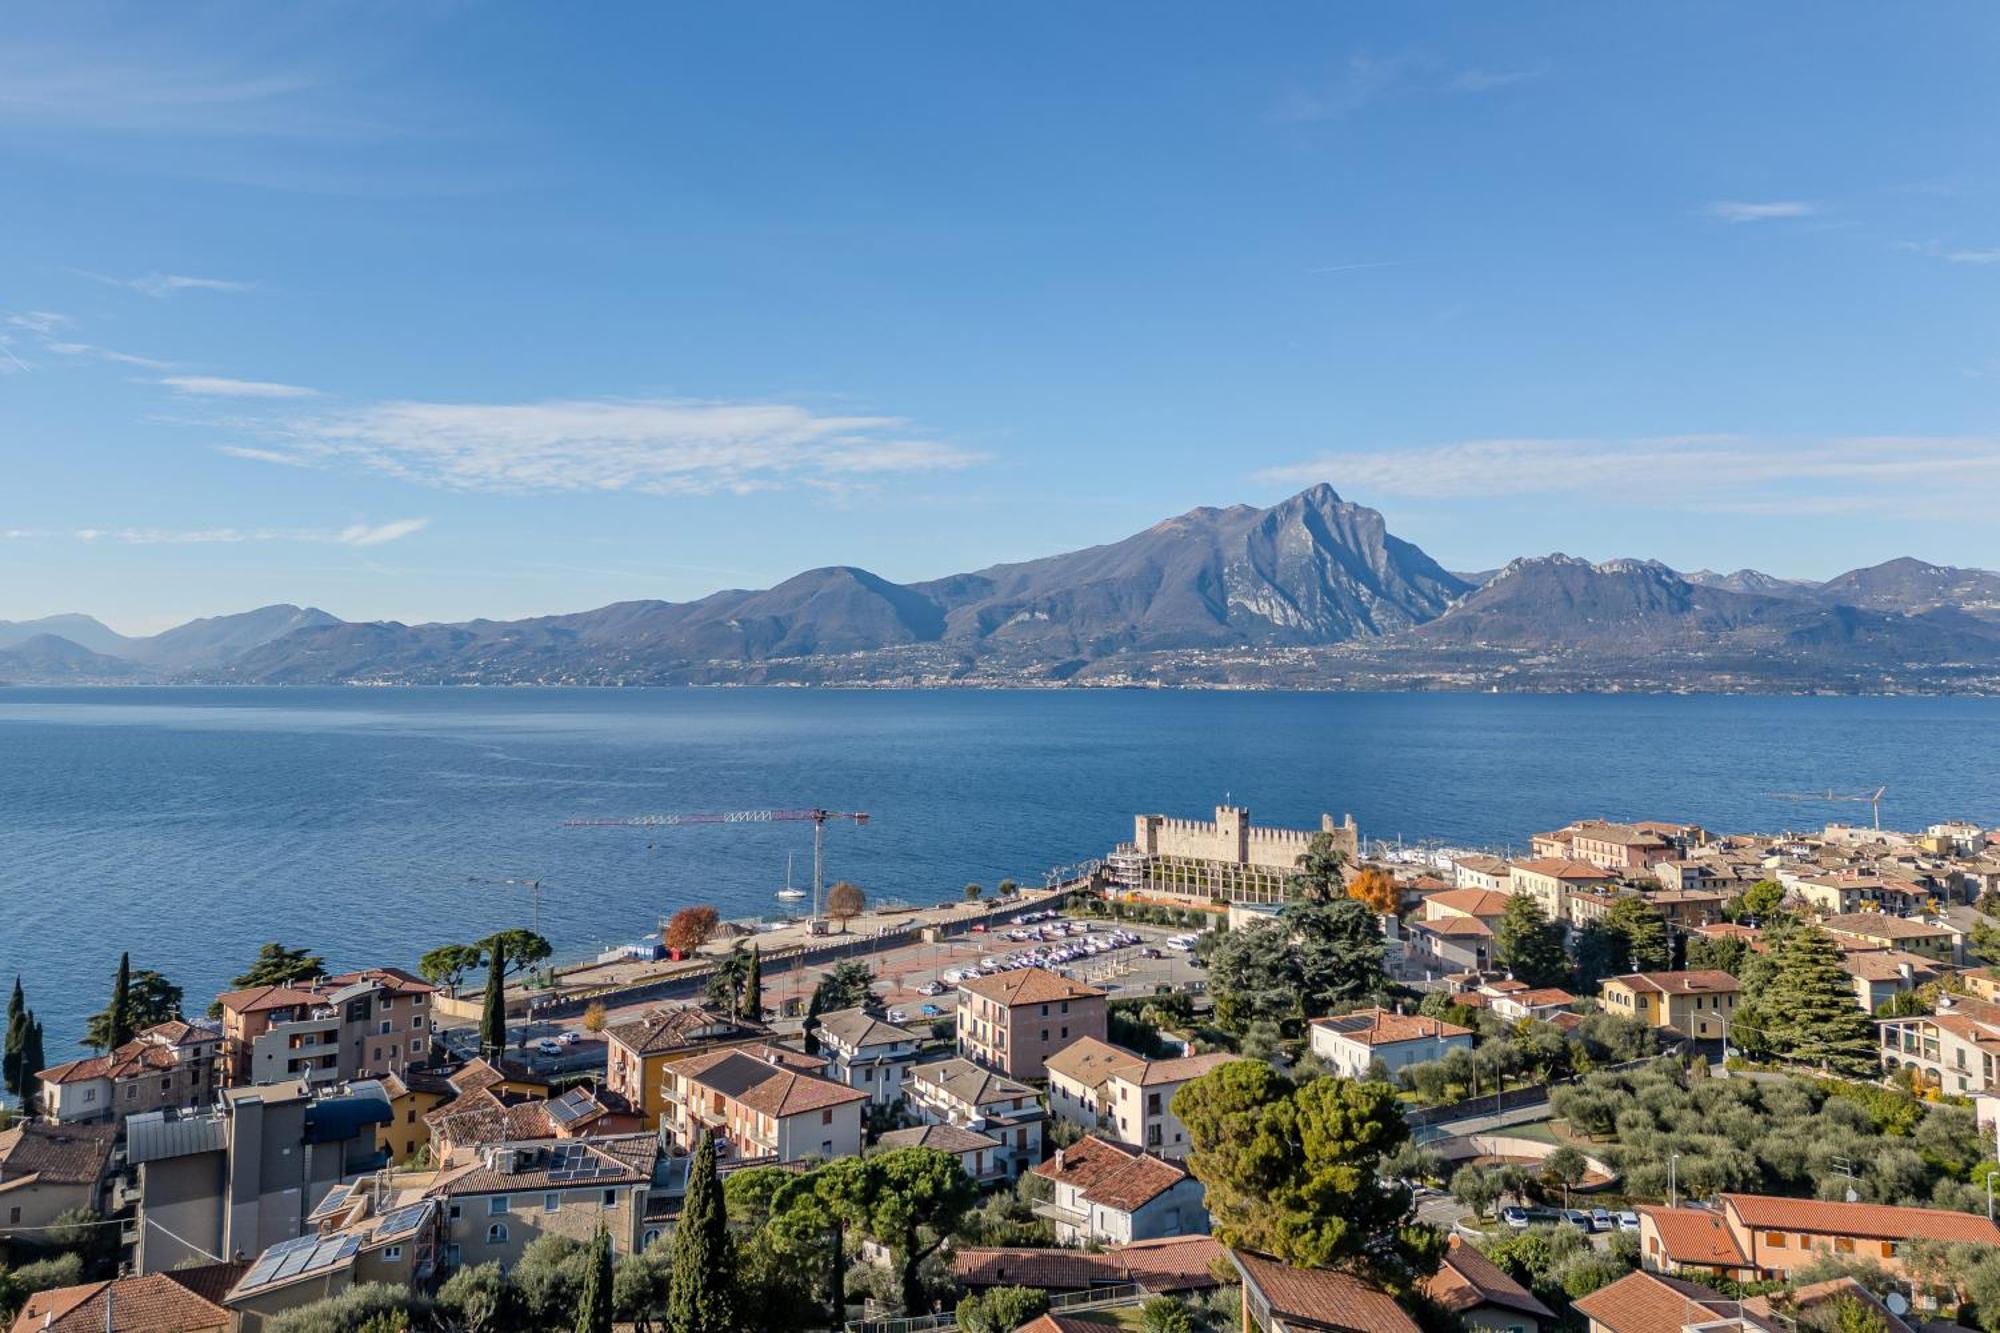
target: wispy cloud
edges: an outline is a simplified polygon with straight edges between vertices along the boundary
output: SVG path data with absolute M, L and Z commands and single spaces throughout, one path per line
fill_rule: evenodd
M 169 369 L 173 363 L 116 351 L 61 336 L 76 323 L 73 319 L 60 313 L 36 310 L 7 313 L 0 325 L 0 360 L 12 355 L 4 350 L 8 344 L 5 329 L 20 329 L 42 349 L 54 355 L 77 358 L 87 358 L 148 369 Z M 27 370 L 30 365 L 13 356 L 13 365 L 1 368 Z
M 209 376 L 171 376 L 160 378 L 159 383 L 186 395 L 268 399 L 299 399 L 319 396 L 318 391 L 310 388 L 282 383 Z
M 362 548 L 386 545 L 427 528 L 429 519 L 419 518 L 376 524 L 359 523 L 340 528 L 258 528 L 224 527 L 189 529 L 138 527 L 0 529 L 0 537 L 9 540 L 68 540 L 136 545 L 190 545 L 277 542 L 339 545 Z
M 1704 210 L 1707 215 L 1733 224 L 1748 223 L 1814 216 L 1818 211 L 1815 204 L 1800 200 L 1781 200 L 1756 202 L 1726 200 L 1711 202 Z
M 85 343 L 52 341 L 45 344 L 47 350 L 54 354 L 65 356 L 88 358 L 139 368 L 160 370 L 172 368 L 172 362 L 121 352 Z
M 1903 242 L 1896 245 L 1898 249 L 1955 264 L 1974 265 L 1980 266 L 2000 264 L 2000 248 L 1965 248 L 1948 246 L 1936 241 L 1922 242 Z
M 254 290 L 254 284 L 242 281 L 167 273 L 153 273 L 127 278 L 98 273 L 87 270 L 77 270 L 81 275 L 102 283 L 131 290 L 156 299 L 161 299 L 189 291 L 206 291 L 240 293 Z
M 259 427 L 259 444 L 222 446 L 236 457 L 309 465 L 357 467 L 429 486 L 484 492 L 625 491 L 664 495 L 740 493 L 804 485 L 838 492 L 886 476 L 963 468 L 981 460 L 979 454 L 928 438 L 894 416 L 823 415 L 800 406 L 652 398 L 563 400 L 514 404 L 386 403 L 360 409 L 270 421 Z
M 1412 261 L 1400 260 L 1361 262 L 1312 267 L 1306 270 L 1307 274 L 1320 275 L 1403 266 Z
M 59 330 L 71 324 L 70 318 L 58 313 L 46 311 L 23 311 L 7 314 L 6 325 L 43 337 L 52 336 Z
M 1338 452 L 1258 472 L 1255 479 L 1270 484 L 1300 485 L 1324 481 L 1365 494 L 1435 499 L 1571 494 L 1593 504 L 1609 493 L 1626 502 L 1654 508 L 1723 513 L 1885 512 L 1927 502 L 1934 486 L 1948 484 L 1959 497 L 1976 493 L 2000 499 L 2000 437 L 1914 437 L 1774 438 L 1743 435 L 1689 435 L 1632 439 L 1487 439 L 1421 447 Z
M 1483 94 L 1533 81 L 1547 75 L 1552 67 L 1546 62 L 1518 69 L 1457 68 L 1432 53 L 1408 52 L 1385 56 L 1362 52 L 1351 55 L 1328 77 L 1311 83 L 1296 83 L 1282 91 L 1275 115 L 1282 121 L 1308 122 L 1340 119 L 1386 97 L 1399 94 Z

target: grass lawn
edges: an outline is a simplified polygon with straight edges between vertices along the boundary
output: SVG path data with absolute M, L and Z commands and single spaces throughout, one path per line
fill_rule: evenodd
M 1564 1142 L 1554 1132 L 1549 1121 L 1545 1120 L 1505 1127 L 1491 1132 L 1496 1135 L 1520 1138 L 1542 1143 L 1557 1144 Z

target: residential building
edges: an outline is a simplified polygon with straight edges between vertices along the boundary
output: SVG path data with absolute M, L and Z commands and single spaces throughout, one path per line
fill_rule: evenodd
M 958 985 L 956 1014 L 958 1054 L 1016 1079 L 1038 1079 L 1044 1076 L 1047 1057 L 1081 1037 L 1107 1037 L 1107 993 L 1040 967 L 1030 967 L 967 979 Z
M 1792 896 L 1817 913 L 1828 916 L 1859 913 L 1866 907 L 1879 907 L 1883 900 L 1883 883 L 1879 876 L 1872 875 L 1859 877 L 1816 873 L 1812 870 L 1781 868 L 1776 877 Z
M 1052 1222 L 1057 1242 L 1064 1245 L 1111 1244 L 1206 1233 L 1209 1225 L 1202 1184 L 1181 1167 L 1146 1153 L 1132 1151 L 1088 1135 L 1034 1168 L 1032 1173 L 1052 1182 L 1052 1198 L 1034 1207 L 1034 1212 Z
M 1504 858 L 1483 854 L 1469 854 L 1455 858 L 1452 862 L 1452 878 L 1454 888 L 1506 893 L 1511 889 L 1509 864 Z
M 386 1156 L 377 1146 L 378 1127 L 389 1122 L 390 1106 L 378 1086 L 358 1092 L 294 1082 L 224 1089 L 215 1107 L 201 1112 L 155 1111 L 127 1119 L 125 1161 L 135 1170 L 140 1222 L 134 1237 L 138 1272 L 168 1271 L 191 1259 L 257 1255 L 276 1243 L 304 1235 L 308 1210 L 335 1185 L 386 1166 Z
M 1645 870 L 1658 863 L 1678 856 L 1682 849 L 1660 831 L 1657 825 L 1612 823 L 1601 821 L 1580 821 L 1569 826 L 1567 852 L 1558 854 L 1608 870 L 1631 871 Z
M 1034 1089 L 965 1059 L 948 1059 L 914 1066 L 907 1084 L 908 1104 L 921 1121 L 933 1124 L 949 1124 L 982 1132 L 998 1140 L 1008 1176 L 1016 1176 L 1042 1159 L 1044 1109 Z
M 1567 922 L 1570 918 L 1568 898 L 1573 891 L 1589 889 L 1606 890 L 1617 886 L 1617 876 L 1590 862 L 1557 856 L 1539 856 L 1533 859 L 1513 863 L 1510 869 L 1510 893 L 1529 895 L 1535 899 L 1550 922 Z
M 1572 1309 L 1586 1317 L 1588 1333 L 1681 1333 L 1685 1330 L 1697 1330 L 1701 1333 L 1778 1333 L 1778 1325 L 1745 1321 L 1742 1305 L 1698 1284 L 1644 1271 L 1630 1274 L 1576 1301 Z
M 1928 921 L 1892 916 L 1882 913 L 1858 912 L 1832 916 L 1821 922 L 1822 927 L 1840 943 L 1857 942 L 1876 948 L 1901 950 L 1947 965 L 1956 965 L 1964 961 L 1963 935 L 1957 928 L 1940 921 Z
M 1169 818 L 1162 815 L 1137 815 L 1132 842 L 1118 846 L 1107 860 L 1113 884 L 1119 892 L 1140 896 L 1202 903 L 1250 901 L 1276 903 L 1288 897 L 1286 884 L 1317 833 L 1326 833 L 1350 862 L 1358 858 L 1359 835 L 1351 815 L 1336 823 L 1331 815 L 1323 815 L 1319 830 L 1296 830 L 1253 826 L 1248 808 L 1218 805 L 1213 822 Z
M 440 1204 L 415 1188 L 398 1188 L 387 1180 L 372 1178 L 330 1188 L 308 1215 L 304 1231 L 295 1238 L 277 1242 L 256 1255 L 221 1299 L 245 1333 L 257 1333 L 276 1317 L 361 1284 L 385 1284 L 412 1290 L 438 1272 L 442 1231 Z
M 17 1231 L 50 1226 L 60 1214 L 76 1209 L 101 1211 L 117 1133 L 115 1126 L 96 1124 L 53 1124 L 25 1121 L 0 1132 L 0 1240 Z
M 1953 1095 L 1967 1096 L 2000 1088 L 1996 1059 L 2000 1061 L 2000 1004 L 1961 996 L 1944 995 L 1935 1014 L 1878 1020 L 1883 1066 L 1892 1075 L 1903 1069 L 1912 1070 L 1921 1083 Z
M 1843 952 L 1842 966 L 1853 981 L 1857 1002 L 1864 1011 L 1874 1013 L 1898 994 L 1907 993 L 1944 975 L 1938 965 L 1920 956 L 1899 950 L 1870 948 Z
M 693 1151 L 705 1130 L 717 1131 L 719 1154 L 732 1160 L 784 1163 L 858 1155 L 862 1145 L 863 1109 L 869 1094 L 819 1076 L 824 1060 L 780 1047 L 761 1045 L 716 1051 L 666 1065 L 667 1107 L 660 1129 L 682 1150 Z
M 1784 1278 L 1828 1255 L 1876 1264 L 1893 1273 L 1901 1273 L 1904 1248 L 1912 1240 L 2000 1245 L 2000 1229 L 1983 1215 L 1936 1209 L 1723 1193 L 1716 1210 L 1648 1207 L 1640 1209 L 1641 1261 L 1647 1268 L 1672 1273 L 1685 1270 L 1761 1279 Z
M 1730 896 L 1719 891 L 1687 889 L 1665 889 L 1644 895 L 1646 901 L 1658 911 L 1671 930 L 1690 931 L 1723 921 L 1723 909 Z
M 1608 1012 L 1640 1020 L 1655 1028 L 1670 1029 L 1684 1036 L 1700 1039 L 1726 1038 L 1741 987 L 1734 976 L 1718 970 L 1638 973 L 1607 979 L 1602 986 L 1599 1000 Z
M 1540 1333 L 1557 1328 L 1558 1317 L 1513 1278 L 1455 1234 L 1450 1236 L 1438 1271 L 1424 1282 L 1424 1290 L 1433 1303 L 1456 1316 L 1465 1333 Z
M 1314 1019 L 1310 1025 L 1310 1049 L 1339 1076 L 1365 1079 L 1375 1065 L 1380 1064 L 1392 1078 L 1405 1068 L 1443 1058 L 1452 1050 L 1471 1050 L 1475 1039 L 1471 1029 L 1420 1014 L 1405 1015 L 1374 1008 L 1337 1016 Z
M 148 1111 L 208 1105 L 220 1086 L 217 1056 L 222 1040 L 220 1033 L 176 1019 L 148 1028 L 112 1052 L 65 1062 L 39 1072 L 42 1114 L 57 1123 L 119 1123 L 132 1114 Z
M 1726 873 L 1726 867 L 1709 859 L 1671 860 L 1655 861 L 1650 868 L 1664 889 L 1671 891 L 1721 891 L 1726 898 L 1734 885 L 1733 877 Z
M 587 1242 L 601 1226 L 609 1235 L 615 1256 L 629 1255 L 646 1246 L 655 1196 L 671 1189 L 672 1168 L 655 1133 L 562 1140 L 553 1139 L 485 1145 L 465 1164 L 440 1173 L 424 1193 L 442 1206 L 442 1264 L 447 1269 L 496 1261 L 510 1268 L 534 1240 L 554 1233 Z
M 1050 1110 L 1054 1116 L 1124 1145 L 1178 1160 L 1188 1149 L 1186 1127 L 1171 1110 L 1172 1096 L 1188 1082 L 1238 1057 L 1225 1052 L 1155 1060 L 1087 1036 L 1047 1059 Z
M 458 1151 L 509 1138 L 530 1139 L 550 1136 L 554 1133 L 543 1105 L 548 1101 L 548 1085 L 530 1081 L 501 1062 L 473 1059 L 443 1079 L 448 1096 L 423 1114 L 435 1163 L 449 1162 Z
M 918 1041 L 910 1031 L 879 1019 L 860 1007 L 822 1014 L 817 1032 L 822 1055 L 827 1059 L 826 1076 L 864 1093 L 876 1105 L 894 1105 L 902 1100 L 906 1072 L 915 1062 Z
M 301 1078 L 318 1085 L 379 1076 L 429 1065 L 433 1059 L 432 999 L 438 988 L 400 969 L 376 968 L 293 984 L 256 987 L 220 995 L 226 1080 L 230 1085 L 282 1083 Z
M 428 1114 L 457 1095 L 447 1076 L 428 1070 L 412 1070 L 403 1075 L 389 1074 L 376 1081 L 390 1104 L 391 1120 L 378 1128 L 378 1145 L 392 1163 L 408 1163 L 431 1142 Z
M 1559 1014 L 1568 1012 L 1577 1001 L 1577 997 L 1560 987 L 1529 988 L 1494 993 L 1489 997 L 1487 1007 L 1497 1016 L 1513 1021 L 1530 1020 L 1551 1021 Z
M 1158 1295 L 1212 1291 L 1221 1286 L 1214 1267 L 1228 1252 L 1209 1235 L 1190 1235 L 1108 1247 L 1095 1251 L 1053 1247 L 957 1247 L 952 1254 L 953 1279 L 958 1286 L 978 1293 L 999 1286 L 1025 1286 L 1056 1294 L 1137 1284 Z
M 1244 1333 L 1420 1333 L 1419 1326 L 1386 1291 L 1345 1270 L 1297 1268 L 1276 1259 L 1232 1249 L 1229 1254 L 1241 1278 L 1242 1326 Z
M 966 1174 L 978 1185 L 1002 1184 L 1011 1179 L 1007 1154 L 1003 1152 L 1000 1141 L 985 1133 L 949 1124 L 927 1124 L 885 1132 L 876 1140 L 879 1149 L 919 1147 L 947 1153 L 957 1158 Z
M 1430 895 L 1425 899 L 1419 919 L 1403 924 L 1406 962 L 1429 973 L 1483 972 L 1492 965 L 1493 934 L 1511 895 L 1485 888 L 1466 888 Z
M 606 1088 L 619 1095 L 642 1117 L 645 1129 L 656 1128 L 666 1105 L 664 1068 L 675 1061 L 716 1051 L 772 1041 L 772 1033 L 762 1024 L 739 1019 L 719 1010 L 699 1004 L 659 1008 L 637 1019 L 608 1026 L 604 1033 L 607 1045 Z
M 11 1333 L 102 1333 L 114 1327 L 118 1333 L 236 1333 L 236 1319 L 220 1300 L 248 1265 L 223 1263 L 136 1277 L 128 1277 L 32 1292 L 11 1326 Z

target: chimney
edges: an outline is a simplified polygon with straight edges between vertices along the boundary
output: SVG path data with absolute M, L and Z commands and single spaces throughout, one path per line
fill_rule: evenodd
M 1913 982 L 1914 974 L 1912 965 L 1907 961 L 1897 963 L 1897 969 L 1900 977 L 1905 983 Z

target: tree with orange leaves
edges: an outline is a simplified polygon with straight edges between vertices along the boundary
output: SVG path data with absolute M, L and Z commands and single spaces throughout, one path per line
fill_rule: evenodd
M 1347 896 L 1361 902 L 1378 915 L 1390 915 L 1396 913 L 1400 900 L 1400 892 L 1391 874 L 1379 868 L 1370 866 L 1361 869 L 1347 885 Z

